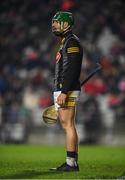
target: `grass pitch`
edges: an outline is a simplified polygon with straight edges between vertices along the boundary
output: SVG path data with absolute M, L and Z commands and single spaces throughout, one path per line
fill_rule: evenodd
M 79 160 L 80 172 L 69 172 L 65 173 L 57 172 L 52 172 L 47 169 L 59 165 L 64 162 L 65 158 L 65 150 L 63 146 L 56 146 L 36 145 L 0 145 L 0 179 L 125 179 L 125 147 L 113 147 L 91 146 L 79 146 Z

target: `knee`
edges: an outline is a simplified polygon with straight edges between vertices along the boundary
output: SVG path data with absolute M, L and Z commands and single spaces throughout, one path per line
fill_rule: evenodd
M 67 128 L 67 123 L 65 119 L 61 118 L 60 121 L 60 123 L 63 129 L 66 130 Z
M 64 119 L 60 119 L 60 121 L 61 125 L 65 132 L 66 131 L 70 131 L 70 129 L 74 128 L 74 123 L 71 121 L 66 120 Z

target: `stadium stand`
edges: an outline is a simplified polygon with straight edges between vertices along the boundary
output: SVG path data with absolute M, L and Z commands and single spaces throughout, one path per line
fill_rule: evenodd
M 48 129 L 41 120 L 41 113 L 44 108 L 52 104 L 53 104 L 52 94 L 53 88 L 54 58 L 57 47 L 57 39 L 51 34 L 51 18 L 57 10 L 64 10 L 73 12 L 75 19 L 75 26 L 74 31 L 80 38 L 82 42 L 84 50 L 83 67 L 82 65 L 81 80 L 92 70 L 99 58 L 104 69 L 88 82 L 82 89 L 82 93 L 79 106 L 79 112 L 77 118 L 78 126 L 80 133 L 80 144 L 93 143 L 121 143 L 117 139 L 119 134 L 124 134 L 125 126 L 125 69 L 125 19 L 124 2 L 117 0 L 105 0 L 107 1 L 99 0 L 95 1 L 61 0 L 62 1 L 54 0 L 26 0 L 8 0 L 0 2 L 0 42 L 1 46 L 0 51 L 0 142 L 29 142 L 29 136 L 36 131 L 34 127 L 36 127 L 38 132 L 43 134 L 48 133 Z M 59 130 L 59 125 L 57 125 L 52 133 L 53 133 Z

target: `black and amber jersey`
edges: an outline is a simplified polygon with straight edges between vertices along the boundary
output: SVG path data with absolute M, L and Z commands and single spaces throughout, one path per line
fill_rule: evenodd
M 83 53 L 83 49 L 79 40 L 77 36 L 75 36 L 71 31 L 66 33 L 63 39 L 63 41 L 56 55 L 56 59 L 55 76 L 54 91 L 61 91 L 61 92 L 66 94 L 68 91 L 79 90 L 80 90 L 80 79 L 79 81 L 80 76 L 81 68 Z

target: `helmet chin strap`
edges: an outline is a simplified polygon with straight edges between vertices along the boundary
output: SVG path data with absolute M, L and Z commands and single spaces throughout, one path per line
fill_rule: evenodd
M 64 22 L 61 22 L 61 30 L 62 34 L 64 34 L 69 30 L 70 26 L 69 24 L 64 30 Z
M 62 22 L 61 21 L 60 26 L 61 24 L 60 31 L 61 32 L 57 31 L 52 32 L 57 36 L 63 36 L 63 34 L 64 34 L 70 29 L 70 25 L 68 25 L 64 30 L 64 22 Z

